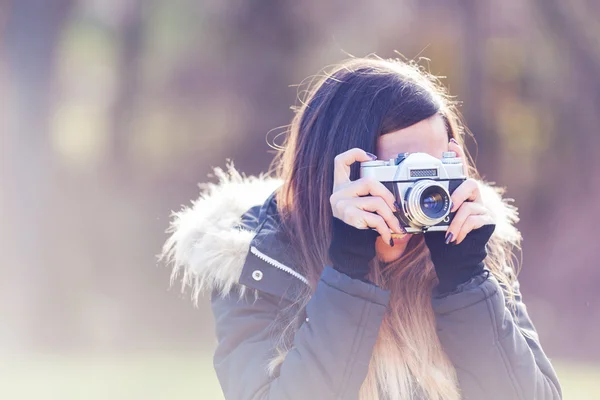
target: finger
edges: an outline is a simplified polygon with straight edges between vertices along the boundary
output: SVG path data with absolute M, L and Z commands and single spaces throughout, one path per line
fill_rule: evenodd
M 456 156 L 464 159 L 465 157 L 465 153 L 463 148 L 454 138 L 454 141 L 451 140 L 448 145 L 448 150 L 454 152 L 458 155 Z
M 369 226 L 374 228 L 377 230 L 384 241 L 384 243 L 391 243 L 392 239 L 391 233 L 389 228 L 382 217 L 376 214 L 364 211 L 360 211 L 364 213 L 364 217 Z
M 354 206 L 364 211 L 375 212 L 383 218 L 389 228 L 396 233 L 404 233 L 404 232 L 397 217 L 395 216 L 393 211 L 381 197 L 375 196 L 370 196 L 366 197 L 361 197 L 339 201 L 345 204 Z
M 468 201 L 474 201 L 481 202 L 480 196 L 480 192 L 478 183 L 473 179 L 469 178 L 457 187 L 456 190 L 452 193 L 451 198 L 453 205 L 451 211 L 452 213 L 459 209 L 463 202 Z
M 464 150 L 462 146 L 456 142 L 450 141 L 448 145 L 448 150 L 456 153 L 457 157 L 461 158 L 463 161 L 463 169 L 464 175 L 468 177 L 468 169 L 466 165 L 465 166 L 466 155 Z
M 370 196 L 378 196 L 382 198 L 392 210 L 397 210 L 395 205 L 396 199 L 393 193 L 384 185 L 379 181 L 372 177 L 364 177 L 350 183 L 345 189 L 353 197 L 372 195 Z
M 337 155 L 334 160 L 334 191 L 337 186 L 350 181 L 350 177 L 351 165 L 358 161 L 359 162 L 373 161 L 377 157 L 359 148 L 353 148 Z
M 448 227 L 446 235 L 452 232 L 453 238 L 457 238 L 460 231 L 465 222 L 469 216 L 474 215 L 479 215 L 486 214 L 488 211 L 486 207 L 480 204 L 476 203 L 472 203 L 468 202 L 463 204 L 458 211 L 454 216 L 452 221 Z
M 387 243 L 389 243 L 391 238 L 391 233 L 387 225 L 382 217 L 376 214 L 358 209 L 354 207 L 350 207 L 345 211 L 344 222 L 359 229 L 368 229 L 372 228 L 376 229 L 382 238 Z
M 466 220 L 461 228 L 455 241 L 456 244 L 460 244 L 464 240 L 468 233 L 485 225 L 494 223 L 492 218 L 488 213 L 483 215 L 470 215 Z
M 377 196 L 382 198 L 393 211 L 397 211 L 395 204 L 395 196 L 382 183 L 371 177 L 364 177 L 355 181 L 351 181 L 340 185 L 337 189 L 330 197 L 330 202 L 333 208 L 337 208 L 336 203 L 347 198 L 357 198 L 361 196 Z

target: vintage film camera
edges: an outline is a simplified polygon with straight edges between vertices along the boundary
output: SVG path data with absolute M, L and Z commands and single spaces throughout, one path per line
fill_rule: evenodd
M 381 182 L 394 194 L 397 202 L 402 208 L 394 214 L 408 233 L 423 233 L 427 231 L 446 231 L 455 214 L 450 212 L 452 205 L 450 196 L 459 185 L 467 179 L 464 173 L 462 159 L 456 156 L 455 152 L 443 152 L 441 160 L 426 153 L 400 153 L 395 159 L 360 162 L 360 177 L 372 177 Z

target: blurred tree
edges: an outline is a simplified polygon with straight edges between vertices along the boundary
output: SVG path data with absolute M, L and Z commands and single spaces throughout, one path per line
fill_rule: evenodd
M 546 35 L 545 43 L 553 49 L 556 57 L 544 61 L 557 64 L 556 73 L 541 83 L 550 87 L 548 99 L 540 99 L 549 109 L 556 121 L 556 139 L 547 153 L 540 157 L 536 178 L 543 182 L 531 192 L 538 209 L 531 207 L 533 217 L 530 224 L 534 232 L 545 231 L 560 233 L 549 238 L 544 235 L 531 236 L 535 243 L 539 243 L 540 253 L 537 257 L 546 262 L 551 261 L 543 276 L 537 276 L 537 282 L 549 292 L 553 292 L 552 298 L 561 317 L 561 324 L 570 328 L 559 330 L 555 336 L 558 348 L 566 354 L 579 357 L 600 357 L 600 348 L 594 345 L 593 333 L 600 329 L 592 311 L 600 308 L 600 298 L 594 294 L 600 275 L 595 267 L 597 265 L 593 242 L 585 240 L 597 237 L 596 227 L 600 220 L 600 216 L 589 208 L 590 201 L 600 196 L 600 159 L 598 155 L 600 140 L 597 130 L 600 125 L 600 78 L 600 47 L 597 38 L 597 15 L 588 1 L 561 2 L 556 0 L 536 0 L 533 5 Z M 573 251 L 583 247 L 587 250 Z
M 142 1 L 138 0 L 129 0 L 120 7 L 121 13 L 118 19 L 117 34 L 118 57 L 117 62 L 117 79 L 116 92 L 111 114 L 112 118 L 111 145 L 110 163 L 113 169 L 120 172 L 112 176 L 126 181 L 130 168 L 128 162 L 129 140 L 134 114 L 136 110 L 136 100 L 139 92 L 140 80 L 140 62 L 142 53 L 143 35 Z
M 264 151 L 249 152 L 247 148 L 254 148 L 257 138 L 264 137 L 272 127 L 288 124 L 291 119 L 291 113 L 273 111 L 284 110 L 296 91 L 288 86 L 293 82 L 294 64 L 305 42 L 302 38 L 305 34 L 302 15 L 294 12 L 295 1 L 262 0 L 252 2 L 239 2 L 224 15 L 221 26 L 225 36 L 224 49 L 227 62 L 226 68 L 232 81 L 229 86 L 236 96 L 242 97 L 242 103 L 248 106 L 247 118 L 238 142 L 229 144 L 229 157 L 236 161 L 249 173 L 257 173 L 256 166 L 264 171 Z M 262 149 L 266 149 L 264 140 Z
M 600 49 L 597 44 L 590 40 L 591 36 L 588 32 L 593 23 L 581 23 L 576 14 L 577 8 L 556 0 L 536 0 L 535 4 L 539 15 L 554 39 L 552 43 L 559 49 L 558 53 L 570 61 L 571 71 L 560 78 L 569 83 L 564 87 L 568 91 L 561 96 L 564 103 L 559 106 L 571 112 L 570 118 L 564 118 L 563 121 L 568 121 L 568 126 L 562 126 L 564 132 L 569 132 L 571 137 L 567 145 L 575 146 L 573 153 L 577 155 L 578 174 L 574 174 L 572 182 L 578 184 L 589 183 L 590 176 L 589 172 L 598 167 L 597 151 L 600 140 L 599 135 L 588 131 L 593 127 L 598 127 L 600 123 L 597 112 L 600 108 L 600 79 L 589 79 L 600 75 Z M 595 182 L 600 182 L 597 177 Z
M 57 316 L 50 313 L 48 307 L 59 293 L 54 292 L 57 286 L 49 283 L 54 280 L 50 255 L 54 224 L 49 223 L 50 208 L 55 200 L 54 196 L 59 189 L 54 175 L 55 167 L 49 133 L 49 120 L 52 104 L 51 99 L 57 43 L 73 5 L 73 0 L 58 0 L 51 2 L 43 0 L 19 0 L 11 3 L 8 9 L 7 21 L 2 38 L 6 66 L 8 110 L 5 130 L 1 132 L 3 144 L 0 157 L 3 188 L 2 242 L 8 244 L 5 259 L 11 267 L 4 285 L 2 305 L 11 313 L 11 319 L 15 322 L 12 335 L 6 338 L 10 345 L 20 347 L 34 347 L 36 340 L 42 342 L 46 340 L 50 343 L 60 334 L 52 328 L 57 326 Z
M 463 48 L 462 57 L 464 64 L 464 73 L 462 93 L 464 103 L 469 105 L 464 110 L 464 114 L 468 127 L 475 137 L 477 145 L 475 155 L 478 168 L 483 175 L 496 176 L 498 171 L 498 144 L 497 135 L 491 122 L 493 105 L 487 103 L 485 94 L 487 77 L 485 69 L 486 63 L 485 56 L 486 44 L 490 36 L 489 18 L 490 8 L 486 1 L 468 0 L 461 3 L 460 12 L 461 16 L 462 44 Z

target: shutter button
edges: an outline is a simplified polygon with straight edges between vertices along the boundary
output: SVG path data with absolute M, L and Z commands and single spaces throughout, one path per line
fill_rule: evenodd
M 257 281 L 260 281 L 263 277 L 263 272 L 259 270 L 256 270 L 252 272 L 252 278 Z

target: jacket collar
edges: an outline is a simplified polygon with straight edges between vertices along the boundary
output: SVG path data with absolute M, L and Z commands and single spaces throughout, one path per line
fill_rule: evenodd
M 248 177 L 240 174 L 230 162 L 226 170 L 215 168 L 214 173 L 219 182 L 201 184 L 201 195 L 189 206 L 185 206 L 179 211 L 173 213 L 168 231 L 170 235 L 163 247 L 159 260 L 172 267 L 171 284 L 180 279 L 182 292 L 188 287 L 192 289 L 191 298 L 196 304 L 201 293 L 211 293 L 225 296 L 235 289 L 241 297 L 249 289 L 253 290 L 256 297 L 260 291 L 292 300 L 303 285 L 307 284 L 306 279 L 295 271 L 289 252 L 290 241 L 282 234 L 275 196 L 276 191 L 282 184 L 281 180 L 262 175 Z
M 281 227 L 281 220 L 277 209 L 276 190 L 268 197 L 260 208 L 254 207 L 242 216 L 241 227 L 246 224 L 246 228 L 254 229 L 255 234 L 250 243 L 250 248 L 242 269 L 239 283 L 264 292 L 293 301 L 301 291 L 302 287 L 309 284 L 307 280 L 295 267 L 296 262 L 293 258 L 290 238 Z M 248 219 L 256 222 L 254 227 L 246 223 Z

